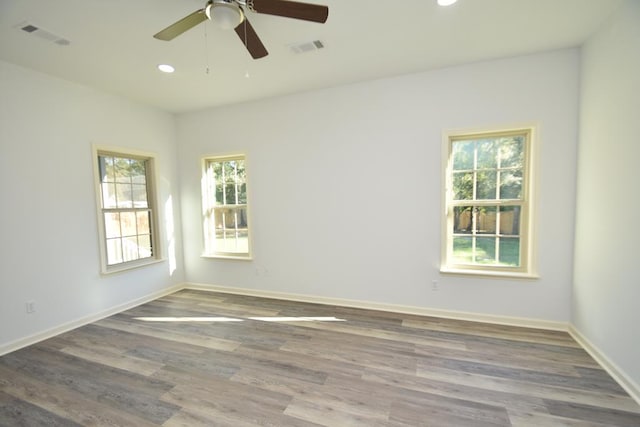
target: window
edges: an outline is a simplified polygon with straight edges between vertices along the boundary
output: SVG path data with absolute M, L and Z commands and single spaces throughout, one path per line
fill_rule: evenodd
M 532 189 L 532 128 L 510 131 L 486 133 L 448 135 L 446 139 L 446 179 L 445 198 L 446 212 L 443 237 L 443 272 L 455 272 L 523 276 L 534 276 L 531 203 Z
M 99 216 L 103 272 L 108 273 L 154 262 L 159 258 L 156 228 L 156 212 L 153 194 L 153 159 L 148 157 L 96 150 L 98 176 Z
M 222 157 L 204 159 L 203 184 L 203 195 L 204 255 L 213 257 L 250 258 L 246 173 L 244 156 Z

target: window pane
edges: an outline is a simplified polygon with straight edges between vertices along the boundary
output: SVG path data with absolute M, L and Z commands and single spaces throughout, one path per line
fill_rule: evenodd
M 460 173 L 453 173 L 453 196 L 454 200 L 473 200 L 473 172 L 464 172 Z
M 480 207 L 476 209 L 476 232 L 480 234 L 496 234 L 497 224 L 497 207 Z
M 216 230 L 221 230 L 225 228 L 226 228 L 226 220 L 227 212 L 230 210 L 226 209 L 215 209 L 214 213 L 214 217 L 215 225 Z
M 238 160 L 237 163 L 237 182 L 240 183 L 245 183 L 246 179 L 245 163 L 244 160 Z
M 213 172 L 216 184 L 217 183 L 221 183 L 222 181 L 222 163 L 220 162 L 213 162 L 209 163 L 209 166 Z
M 144 208 L 148 207 L 147 194 L 146 184 L 133 184 L 132 186 L 133 206 L 136 208 Z
M 105 228 L 106 238 L 112 238 L 121 236 L 120 225 L 120 213 L 105 213 L 104 216 Z
M 476 200 L 491 200 L 496 199 L 496 186 L 497 172 L 493 171 L 483 171 L 477 173 L 476 194 Z
M 453 254 L 454 262 L 459 263 L 472 263 L 472 237 L 453 237 Z
M 117 197 L 117 208 L 133 208 L 133 199 L 132 188 L 130 184 L 115 184 L 116 193 Z
M 484 140 L 478 141 L 477 146 L 478 157 L 476 169 L 495 169 L 497 166 L 497 157 L 498 153 L 497 146 L 497 142 L 493 139 L 488 140 Z
M 116 199 L 116 191 L 115 184 L 109 183 L 102 183 L 101 186 L 103 202 L 103 208 L 117 208 Z
M 236 161 L 226 161 L 228 162 L 223 162 L 223 166 L 224 180 L 227 183 L 231 183 L 235 182 L 236 176 Z
M 107 264 L 110 265 L 121 263 L 123 262 L 121 243 L 121 239 L 117 238 L 118 239 L 108 239 L 106 243 L 107 243 Z
M 495 251 L 496 247 L 496 238 L 492 237 L 478 237 L 476 240 L 476 262 L 482 264 L 494 264 L 496 259 L 496 255 Z
M 236 246 L 236 251 L 239 253 L 249 253 L 248 231 L 244 230 L 240 230 L 242 231 L 238 231 L 237 235 Z
M 218 252 L 224 252 L 224 250 L 226 243 L 224 236 L 225 236 L 224 231 L 216 229 L 215 236 L 215 251 Z
M 236 204 L 236 185 L 233 183 L 227 183 L 225 186 L 225 204 L 230 205 Z
M 150 235 L 139 235 L 138 238 L 139 258 L 148 258 L 152 256 L 151 237 Z
M 500 208 L 500 234 L 508 236 L 520 236 L 520 216 L 521 208 L 518 206 L 508 206 Z
M 99 156 L 99 164 L 100 178 L 101 182 L 115 182 L 114 162 L 112 157 L 107 157 Z
M 225 233 L 226 249 L 227 252 L 238 252 L 237 243 L 237 233 L 234 231 L 226 231 Z
M 500 141 L 500 152 L 501 168 L 507 168 L 511 167 L 522 168 L 524 165 L 524 136 L 515 136 L 517 137 L 502 138 Z
M 224 204 L 223 191 L 223 185 L 221 184 L 216 184 L 215 191 L 215 201 L 216 205 L 222 205 Z
M 454 208 L 454 234 L 471 234 L 472 230 L 472 224 L 473 206 L 458 206 Z
M 139 253 L 137 240 L 137 236 L 129 236 L 131 237 L 126 237 L 122 239 L 123 251 L 123 262 L 131 261 L 139 259 Z
M 521 266 L 520 265 L 520 238 L 500 238 L 500 253 L 499 260 L 500 264 L 517 267 Z
M 131 183 L 130 160 L 128 159 L 115 157 L 114 159 L 115 165 L 115 176 L 116 182 L 121 183 Z
M 121 212 L 120 215 L 122 236 L 136 236 L 136 212 Z
M 474 151 L 475 145 L 474 141 L 454 141 L 452 146 L 453 156 L 453 170 L 468 170 L 473 169 L 474 165 Z
M 130 166 L 132 182 L 138 184 L 146 184 L 146 169 L 144 160 L 131 159 Z
M 238 186 L 238 200 L 240 204 L 246 204 L 247 202 L 246 185 L 247 184 L 243 183 Z
M 144 211 L 142 212 L 136 212 L 137 226 L 137 234 L 150 234 L 150 215 L 151 215 L 150 211 Z
M 240 209 L 236 209 L 236 223 L 238 228 L 245 229 L 248 227 L 247 213 L 247 209 L 245 208 L 238 208 Z
M 522 170 L 505 171 L 500 172 L 500 199 L 522 199 Z

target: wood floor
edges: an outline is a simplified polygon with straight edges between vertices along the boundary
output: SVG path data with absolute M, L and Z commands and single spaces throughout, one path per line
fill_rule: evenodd
M 519 328 L 199 291 L 185 290 L 0 357 L 0 426 L 73 426 L 82 425 L 137 426 L 475 426 L 640 426 L 640 408 L 567 333 Z

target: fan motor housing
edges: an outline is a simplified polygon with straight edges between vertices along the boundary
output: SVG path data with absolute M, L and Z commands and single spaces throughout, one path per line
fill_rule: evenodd
M 244 12 L 238 3 L 233 0 L 210 0 L 205 8 L 205 13 L 208 19 L 212 20 L 219 26 L 224 29 L 231 29 L 236 27 L 245 20 Z

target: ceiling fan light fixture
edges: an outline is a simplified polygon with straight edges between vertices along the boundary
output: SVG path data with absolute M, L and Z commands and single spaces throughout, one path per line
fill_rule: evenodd
M 213 0 L 206 5 L 205 12 L 207 17 L 222 29 L 232 29 L 237 27 L 244 19 L 244 13 L 236 2 L 230 2 L 223 0 Z

